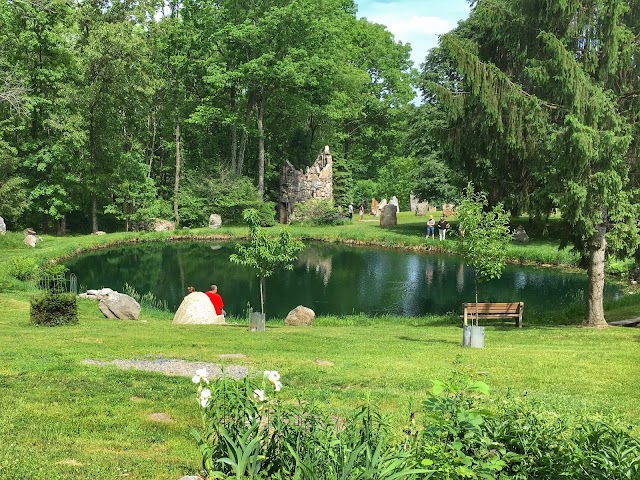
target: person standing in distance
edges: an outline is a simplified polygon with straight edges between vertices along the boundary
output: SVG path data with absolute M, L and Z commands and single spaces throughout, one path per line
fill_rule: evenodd
M 446 232 L 449 226 L 449 224 L 446 220 L 445 216 L 443 215 L 440 219 L 438 223 L 439 235 L 439 239 L 440 241 L 444 241 L 446 237 Z
M 224 315 L 224 309 L 223 311 L 224 304 L 221 295 L 217 293 L 218 289 L 216 285 L 211 285 L 211 290 L 206 292 L 205 293 L 211 301 L 215 309 L 216 315 Z

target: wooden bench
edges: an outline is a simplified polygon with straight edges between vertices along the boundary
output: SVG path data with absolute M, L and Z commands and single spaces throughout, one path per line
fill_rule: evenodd
M 488 319 L 511 318 L 515 318 L 515 323 L 518 328 L 522 328 L 522 321 L 524 305 L 524 302 L 514 302 L 512 303 L 478 303 L 477 305 L 478 319 Z M 476 314 L 476 303 L 462 303 L 463 311 L 462 317 L 464 326 L 468 325 L 468 318 L 474 318 Z

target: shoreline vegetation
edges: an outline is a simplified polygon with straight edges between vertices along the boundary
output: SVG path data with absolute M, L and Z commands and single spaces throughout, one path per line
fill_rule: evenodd
M 248 230 L 241 227 L 224 227 L 214 232 L 206 228 L 163 233 L 115 233 L 99 236 L 44 237 L 44 241 L 31 249 L 23 245 L 21 233 L 9 233 L 0 239 L 0 397 L 0 437 L 14 439 L 0 445 L 0 477 L 62 479 L 135 477 L 149 479 L 168 479 L 201 472 L 198 451 L 188 429 L 199 426 L 198 402 L 189 378 L 167 376 L 158 373 L 93 366 L 83 363 L 87 358 L 95 361 L 173 359 L 246 367 L 251 372 L 275 369 L 281 373 L 286 386 L 280 394 L 284 402 L 305 399 L 340 419 L 358 405 L 372 404 L 379 408 L 397 433 L 407 426 L 409 412 L 415 412 L 418 423 L 425 418 L 421 406 L 434 380 L 447 381 L 460 373 L 488 383 L 496 394 L 493 406 L 499 410 L 504 397 L 518 404 L 532 404 L 545 415 L 577 425 L 583 416 L 617 422 L 638 433 L 638 408 L 634 378 L 640 378 L 637 354 L 640 335 L 634 328 L 580 329 L 584 306 L 525 319 L 525 329 L 515 329 L 509 322 L 487 325 L 485 349 L 462 349 L 458 316 L 393 317 L 356 315 L 317 318 L 312 328 L 286 327 L 281 320 L 269 321 L 265 333 L 248 333 L 244 318 L 234 318 L 224 327 L 172 325 L 170 312 L 143 308 L 140 321 L 107 321 L 91 301 L 79 301 L 78 324 L 54 328 L 36 327 L 29 323 L 30 289 L 7 273 L 15 261 L 43 265 L 89 251 L 128 243 L 168 241 L 213 241 L 242 239 Z M 403 211 L 397 230 L 377 228 L 377 219 L 333 227 L 291 226 L 290 231 L 296 238 L 422 250 L 434 243 L 438 252 L 454 253 L 458 241 L 452 238 L 442 245 L 424 240 L 424 219 Z M 556 263 L 555 268 L 576 268 L 577 258 L 567 251 L 558 252 L 552 240 L 511 247 L 520 262 Z M 608 321 L 637 316 L 640 295 L 630 294 L 605 305 Z M 268 233 L 278 234 L 280 227 L 267 228 Z

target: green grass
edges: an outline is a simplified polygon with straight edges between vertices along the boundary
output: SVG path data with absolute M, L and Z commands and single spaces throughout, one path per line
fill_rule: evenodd
M 0 438 L 12 440 L 0 443 L 0 478 L 116 478 L 128 474 L 133 478 L 175 478 L 198 470 L 196 450 L 187 432 L 199 422 L 194 389 L 189 378 L 167 377 L 160 374 L 84 365 L 81 360 L 172 358 L 220 363 L 219 354 L 244 353 L 248 358 L 233 361 L 255 370 L 276 369 L 282 373 L 285 397 L 316 400 L 339 415 L 369 397 L 391 415 L 395 425 L 402 425 L 411 406 L 418 407 L 433 378 L 447 378 L 455 368 L 469 368 L 498 390 L 530 395 L 556 411 L 602 413 L 635 422 L 639 412 L 633 378 L 640 378 L 640 366 L 636 360 L 640 339 L 639 330 L 619 328 L 599 330 L 570 327 L 538 326 L 519 329 L 500 324 L 487 327 L 484 350 L 460 348 L 461 332 L 456 318 L 326 317 L 309 328 L 284 327 L 281 322 L 270 323 L 265 333 L 249 333 L 243 325 L 220 327 L 171 325 L 169 315 L 143 313 L 140 322 L 103 320 L 94 302 L 80 301 L 80 325 L 52 328 L 30 326 L 28 319 L 28 295 L 0 295 Z M 172 420 L 166 424 L 149 420 L 150 413 L 166 413 Z M 333 366 L 320 366 L 316 360 L 328 360 Z M 621 308 L 631 306 L 631 300 L 625 300 Z
M 189 378 L 170 377 L 154 373 L 84 365 L 81 360 L 169 358 L 220 363 L 220 353 L 244 353 L 248 358 L 231 360 L 255 370 L 276 369 L 282 373 L 283 397 L 318 401 L 337 416 L 369 398 L 384 409 L 398 428 L 405 422 L 410 408 L 418 408 L 433 379 L 447 379 L 454 369 L 467 369 L 499 391 L 511 391 L 540 400 L 547 408 L 561 412 L 613 415 L 636 424 L 639 413 L 636 384 L 640 374 L 637 352 L 640 347 L 640 330 L 619 328 L 600 330 L 575 327 L 581 321 L 582 307 L 537 317 L 525 315 L 524 330 L 500 323 L 487 327 L 484 350 L 460 348 L 461 331 L 456 317 L 322 317 L 310 328 L 285 327 L 281 321 L 270 322 L 265 333 L 249 333 L 243 324 L 220 327 L 171 325 L 172 314 L 144 309 L 139 322 L 104 320 L 93 302 L 79 302 L 79 325 L 50 328 L 32 326 L 29 322 L 29 291 L 7 275 L 7 266 L 15 259 L 33 257 L 38 263 L 120 241 L 166 241 L 169 234 L 119 233 L 102 236 L 48 237 L 33 250 L 22 245 L 22 234 L 0 236 L 0 420 L 0 479 L 103 479 L 124 478 L 171 479 L 199 471 L 198 455 L 188 430 L 200 422 L 194 389 Z M 298 237 L 396 247 L 454 249 L 455 242 L 424 242 L 423 233 L 424 220 L 402 212 L 398 229 L 379 229 L 374 222 L 359 222 L 339 227 L 292 227 Z M 544 263 L 557 252 L 552 243 L 536 242 L 532 245 L 513 247 L 522 260 Z M 606 306 L 609 320 L 637 316 L 640 295 L 630 295 Z M 203 236 L 212 233 L 238 237 L 246 233 L 246 229 L 234 227 L 215 232 L 203 228 L 175 234 Z M 159 422 L 148 418 L 151 413 L 166 413 L 171 421 Z M 563 251 L 557 263 L 572 265 L 571 257 Z M 319 365 L 318 360 L 330 361 L 334 366 Z

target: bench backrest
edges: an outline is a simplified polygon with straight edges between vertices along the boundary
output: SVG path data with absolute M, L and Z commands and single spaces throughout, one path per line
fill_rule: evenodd
M 477 303 L 477 310 L 479 314 L 515 314 L 519 312 L 522 304 L 521 302 L 514 302 L 510 303 Z M 475 314 L 476 310 L 476 303 L 466 303 L 462 306 L 471 314 Z

